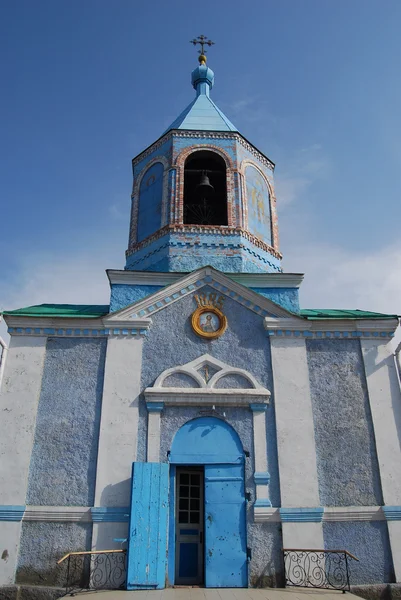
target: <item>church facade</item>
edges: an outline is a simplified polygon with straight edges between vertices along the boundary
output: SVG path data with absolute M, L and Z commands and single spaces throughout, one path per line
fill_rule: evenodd
M 68 552 L 128 548 L 127 589 L 161 588 L 173 585 L 204 585 L 208 587 L 280 586 L 284 583 L 282 549 L 346 549 L 360 560 L 352 566 L 352 584 L 371 584 L 401 582 L 401 399 L 397 369 L 390 342 L 398 323 L 397 316 L 360 311 L 300 309 L 298 293 L 304 275 L 282 272 L 273 176 L 274 164 L 239 132 L 209 97 L 215 78 L 203 55 L 191 76 L 196 98 L 156 142 L 134 159 L 131 222 L 125 269 L 107 271 L 111 292 L 109 305 L 42 305 L 4 312 L 11 337 L 1 389 L 0 459 L 0 585 L 60 585 L 55 562 Z

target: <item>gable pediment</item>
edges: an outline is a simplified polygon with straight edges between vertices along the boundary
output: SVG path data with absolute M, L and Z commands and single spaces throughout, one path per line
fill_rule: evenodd
M 234 281 L 226 275 L 210 267 L 204 267 L 185 276 L 155 293 L 110 315 L 106 318 L 110 325 L 123 323 L 129 324 L 136 320 L 149 320 L 151 316 L 183 298 L 199 291 L 206 286 L 240 304 L 249 310 L 263 317 L 270 319 L 290 319 L 305 322 L 302 318 L 296 316 L 277 304 L 242 285 Z

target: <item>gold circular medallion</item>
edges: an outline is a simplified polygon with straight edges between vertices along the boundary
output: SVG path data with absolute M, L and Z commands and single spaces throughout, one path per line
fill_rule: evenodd
M 193 330 L 200 336 L 207 339 L 215 339 L 221 336 L 227 328 L 227 318 L 220 310 L 213 306 L 200 306 L 192 314 L 191 322 Z

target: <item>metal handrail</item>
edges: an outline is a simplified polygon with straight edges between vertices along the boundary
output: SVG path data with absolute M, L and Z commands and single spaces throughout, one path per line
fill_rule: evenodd
M 57 564 L 60 564 L 66 559 L 70 556 L 77 555 L 99 554 L 110 553 L 124 553 L 127 551 L 124 549 L 119 549 L 115 550 L 111 550 L 93 551 L 71 552 L 69 553 L 64 556 L 59 560 L 58 559 Z
M 285 586 L 302 587 L 320 589 L 330 589 L 341 590 L 344 594 L 346 590 L 350 591 L 350 578 L 349 559 L 359 562 L 358 558 L 345 549 L 337 550 L 289 548 L 283 548 L 283 552 L 285 579 Z
M 348 551 L 344 549 L 334 549 L 330 550 L 324 549 L 310 549 L 288 548 L 282 548 L 283 552 L 287 551 L 308 552 L 312 552 L 333 553 L 342 553 L 346 554 L 352 558 L 353 559 L 359 562 L 359 559 L 352 554 Z
M 127 551 L 124 549 L 107 550 L 79 551 L 69 552 L 57 561 L 57 566 L 61 565 L 64 572 L 66 593 L 76 592 L 78 590 L 97 590 L 104 589 L 113 590 L 124 589 L 126 580 L 126 567 Z

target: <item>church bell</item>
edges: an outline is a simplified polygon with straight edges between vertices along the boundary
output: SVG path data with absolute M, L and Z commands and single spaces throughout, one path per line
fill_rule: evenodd
M 215 191 L 206 173 L 207 172 L 203 172 L 201 176 L 200 181 L 196 187 L 197 192 L 202 196 L 205 197 L 212 195 Z

